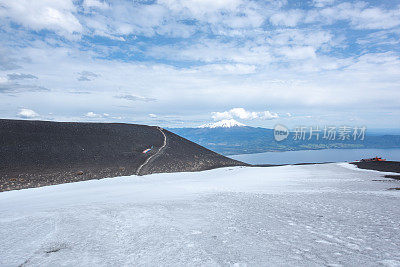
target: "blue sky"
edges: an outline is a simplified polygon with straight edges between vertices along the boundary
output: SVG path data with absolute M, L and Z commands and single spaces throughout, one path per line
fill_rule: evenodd
M 280 123 L 291 127 L 301 125 L 364 125 L 370 128 L 400 128 L 400 1 L 346 1 L 324 0 L 292 1 L 204 0 L 114 1 L 86 0 L 82 1 L 60 0 L 1 0 L 0 6 L 0 117 L 65 121 L 127 122 L 175 127 L 199 125 L 216 120 L 233 118 L 248 125 L 267 127 Z

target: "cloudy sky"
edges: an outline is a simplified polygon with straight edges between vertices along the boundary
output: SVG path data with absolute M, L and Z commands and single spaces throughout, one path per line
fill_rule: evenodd
M 400 0 L 384 1 L 360 1 L 312 0 L 298 1 L 206 0 L 115 0 L 111 1 L 95 0 L 0 0 L 0 117 L 65 121 L 127 122 L 166 126 L 192 126 L 227 118 L 233 118 L 248 125 L 270 127 L 277 123 L 293 126 L 300 125 L 365 125 L 370 128 L 400 128 Z

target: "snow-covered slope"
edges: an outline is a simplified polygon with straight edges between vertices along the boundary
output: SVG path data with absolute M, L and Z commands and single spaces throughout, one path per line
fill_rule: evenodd
M 233 119 L 226 119 L 214 123 L 210 123 L 199 126 L 198 128 L 226 128 L 237 127 L 241 127 L 246 126 L 246 125 L 239 122 Z
M 399 187 L 399 182 L 386 179 L 378 172 L 345 168 L 346 164 L 327 164 L 325 165 L 289 166 L 262 168 L 236 167 L 193 173 L 156 174 L 143 177 L 136 176 L 113 178 L 0 193 L 0 265 L 11 266 L 114 266 L 129 265 L 163 266 L 202 265 L 299 266 L 374 266 L 379 265 L 396 266 L 400 265 L 400 214 L 398 210 L 400 199 L 399 192 L 386 190 L 391 187 Z

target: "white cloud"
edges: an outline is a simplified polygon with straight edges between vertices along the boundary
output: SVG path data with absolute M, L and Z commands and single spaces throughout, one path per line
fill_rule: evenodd
M 256 1 L 238 0 L 161 0 L 150 3 L 146 1 L 112 1 L 108 4 L 98 0 L 87 0 L 82 3 L 85 11 L 91 15 L 80 18 L 91 33 L 110 38 L 120 38 L 126 35 L 143 35 L 149 37 L 157 35 L 188 38 L 198 31 L 222 35 L 240 34 L 249 30 L 261 27 L 265 19 L 265 6 L 274 6 L 274 3 L 266 3 L 262 4 Z
M 21 108 L 17 115 L 18 117 L 26 119 L 30 119 L 35 118 L 39 116 L 39 114 L 32 110 L 31 109 L 27 109 L 23 108 L 22 110 Z
M 140 101 L 149 102 L 156 101 L 156 99 L 154 98 L 141 96 L 137 95 L 129 94 L 121 94 L 123 95 L 119 95 L 115 96 L 115 98 L 124 99 L 130 101 Z
M 351 19 L 352 23 L 356 28 L 363 29 L 385 29 L 392 28 L 396 26 L 400 25 L 400 8 L 393 10 L 389 11 L 387 10 L 383 10 L 379 8 L 368 8 L 357 12 L 357 11 L 353 13 Z
M 256 66 L 254 65 L 240 64 L 207 64 L 209 65 L 205 65 L 198 67 L 192 68 L 200 72 L 208 72 L 222 74 L 241 75 L 255 73 L 256 71 Z
M 84 121 L 88 120 L 92 120 L 94 119 L 103 121 L 110 120 L 110 121 L 119 120 L 123 118 L 119 116 L 112 116 L 108 113 L 97 113 L 90 111 L 83 115 L 84 116 L 76 120 L 80 120 L 83 118 Z
M 195 16 L 199 18 L 208 14 L 217 12 L 221 10 L 232 11 L 236 10 L 243 1 L 239 0 L 159 0 L 159 3 L 165 4 L 167 6 L 172 10 L 179 11 L 183 11 L 187 10 L 188 11 Z
M 99 0 L 84 0 L 82 6 L 86 9 L 95 8 L 102 9 L 106 9 L 110 8 L 109 4 L 107 2 Z
M 290 45 L 293 46 L 311 46 L 315 48 L 319 48 L 325 45 L 331 46 L 336 45 L 333 40 L 334 37 L 332 33 L 326 30 L 306 29 L 292 29 L 281 29 L 269 35 L 268 42 L 271 46 L 277 47 L 281 46 L 282 47 Z
M 0 86 L 2 84 L 6 84 L 9 80 L 9 79 L 5 77 L 1 77 L 0 75 Z
M 278 13 L 276 13 L 270 17 L 270 20 L 272 24 L 282 26 L 286 26 L 293 27 L 297 25 L 303 18 L 304 16 L 304 12 L 300 10 L 289 10 L 289 11 Z
M 241 43 L 237 43 L 236 41 L 222 42 L 219 40 L 203 39 L 191 45 L 182 47 L 178 46 L 159 46 L 148 49 L 148 54 L 157 58 L 166 58 L 176 60 L 182 60 L 199 61 L 209 63 L 221 63 L 230 62 L 239 63 L 242 65 L 236 65 L 235 70 L 245 65 L 266 64 L 271 61 L 271 54 L 270 47 L 266 45 L 260 45 L 249 42 Z M 233 64 L 231 67 L 227 67 L 232 69 Z
M 96 78 L 100 76 L 99 75 L 95 73 L 88 71 L 83 71 L 78 73 L 79 76 L 77 78 L 78 81 L 91 81 Z
M 278 49 L 279 53 L 283 55 L 289 59 L 293 59 L 298 60 L 310 58 L 316 58 L 315 48 L 310 46 L 303 46 L 299 47 L 283 47 Z
M 259 113 L 259 118 L 262 119 L 268 120 L 273 119 L 279 118 L 279 115 L 276 113 L 268 111 L 264 111 Z
M 228 119 L 239 118 L 237 119 L 247 120 L 260 119 L 265 120 L 274 119 L 279 117 L 277 113 L 275 113 L 268 111 L 256 112 L 252 112 L 248 111 L 243 108 L 234 108 L 230 110 L 222 112 L 213 112 L 212 114 L 212 118 L 217 121 L 217 120 Z
M 377 7 L 368 7 L 366 2 L 357 2 L 353 3 L 345 2 L 338 5 L 324 8 L 317 12 L 313 11 L 309 12 L 308 22 L 318 21 L 325 23 L 333 23 L 337 21 L 344 20 L 349 21 L 352 27 L 356 29 L 389 29 L 400 25 L 400 6 L 387 10 Z
M 333 5 L 335 1 L 333 0 L 314 0 L 313 3 L 317 9 L 310 9 L 306 11 L 295 9 L 291 9 L 283 11 L 276 11 L 269 19 L 272 24 L 277 26 L 294 27 L 304 23 L 314 23 L 318 22 L 321 25 L 326 25 L 333 24 L 340 21 L 345 21 L 349 22 L 351 27 L 355 29 L 390 29 L 400 25 L 400 5 L 390 9 L 385 9 L 381 7 L 371 7 L 365 2 L 360 1 L 354 2 L 339 2 L 339 4 Z
M 29 29 L 37 31 L 42 30 L 48 30 L 53 31 L 67 38 L 76 38 L 73 36 L 82 32 L 83 28 L 76 16 L 76 8 L 74 5 L 72 0 L 42 0 L 38 1 L 24 0 L 3 0 L 0 6 L 0 18 L 7 21 L 8 19 Z
M 313 0 L 313 4 L 317 7 L 323 7 L 328 5 L 332 5 L 335 1 L 336 0 Z
M 265 18 L 260 12 L 260 6 L 256 1 L 236 0 L 160 0 L 159 3 L 167 8 L 172 14 L 170 14 L 178 19 L 195 19 L 200 25 L 204 24 L 208 24 L 212 27 L 209 29 L 215 33 L 230 29 L 238 29 L 260 27 Z
M 90 15 L 82 18 L 86 26 L 88 31 L 95 35 L 103 36 L 113 39 L 125 40 L 124 36 L 135 34 L 150 37 L 154 36 L 157 32 L 157 31 L 165 26 L 168 28 L 171 23 L 175 23 L 173 18 L 169 18 L 168 8 L 157 3 L 151 4 L 146 4 L 134 3 L 130 1 L 115 1 L 110 3 L 110 8 L 96 9 L 90 8 Z M 165 35 L 171 31 L 165 31 Z
M 207 65 L 193 68 L 191 69 L 201 69 L 205 71 L 214 71 L 218 73 L 245 74 L 256 72 L 258 66 L 266 66 L 275 63 L 279 64 L 282 63 L 282 59 L 295 60 L 299 61 L 317 58 L 325 51 L 329 51 L 341 45 L 341 40 L 337 38 L 328 30 L 293 29 L 281 29 L 264 33 L 267 36 L 257 36 L 255 40 L 244 40 L 242 43 L 234 39 L 228 41 L 216 39 L 201 39 L 189 45 L 164 45 L 151 47 L 146 51 L 148 55 L 156 58 L 183 61 L 200 61 L 208 64 Z
M 223 112 L 212 112 L 212 119 L 214 119 L 216 121 L 227 119 L 231 119 L 234 117 L 228 112 L 230 111 L 227 111 Z
M 104 117 L 100 114 L 97 114 L 93 112 L 87 112 L 84 116 L 88 118 L 99 118 Z

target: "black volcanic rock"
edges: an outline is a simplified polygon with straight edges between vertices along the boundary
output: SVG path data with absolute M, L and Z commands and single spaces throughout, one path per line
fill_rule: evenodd
M 102 178 L 136 174 L 140 166 L 147 162 L 140 170 L 140 175 L 153 173 L 198 171 L 227 166 L 237 166 L 245 164 L 220 155 L 161 128 L 142 125 L 107 123 L 68 123 L 41 121 L 7 120 L 0 119 L 0 191 L 10 190 Z M 153 146 L 153 149 L 148 153 L 143 155 L 142 151 Z
M 358 168 L 363 169 L 374 170 L 384 172 L 391 172 L 400 173 L 400 162 L 394 161 L 367 161 L 363 162 L 353 162 L 352 164 L 356 165 Z

